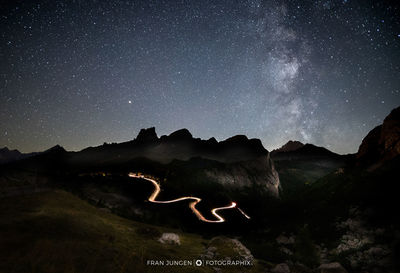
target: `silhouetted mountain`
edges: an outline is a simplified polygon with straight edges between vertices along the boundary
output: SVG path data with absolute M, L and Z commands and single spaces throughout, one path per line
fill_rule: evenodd
M 10 150 L 6 147 L 1 149 L 0 150 L 0 164 L 8 163 L 11 162 L 31 157 L 38 154 L 40 154 L 36 152 L 32 153 L 22 153 L 19 151 L 15 149 L 16 150 Z
M 176 131 L 172 133 L 167 137 L 162 140 L 173 142 L 187 141 L 191 141 L 193 139 L 192 135 L 188 130 L 184 128 Z
M 305 144 L 305 145 L 300 142 L 296 141 L 290 141 L 280 148 L 275 150 L 271 153 L 272 158 L 276 161 L 281 160 L 288 160 L 311 159 L 325 159 L 323 158 L 332 159 L 337 159 L 341 157 L 341 156 L 335 153 L 328 150 L 328 149 L 311 144 Z
M 154 128 L 142 129 L 134 140 L 117 144 L 106 144 L 96 147 L 90 147 L 78 152 L 67 152 L 61 147 L 57 145 L 36 157 L 14 166 L 33 171 L 60 173 L 66 172 L 71 173 L 106 170 L 116 171 L 125 173 L 131 171 L 145 172 L 167 178 L 172 184 L 184 177 L 185 188 L 191 183 L 198 189 L 200 184 L 226 185 L 226 190 L 257 187 L 261 191 L 278 197 L 280 187 L 279 178 L 268 152 L 263 146 L 259 139 L 249 139 L 243 135 L 235 136 L 219 142 L 213 138 L 206 140 L 194 138 L 186 128 L 176 131 L 167 136 L 158 137 Z
M 383 124 L 376 127 L 368 133 L 368 134 L 363 140 L 356 155 L 356 165 L 369 167 L 371 170 L 379 167 L 386 162 L 400 155 L 400 107 L 395 109 L 384 119 Z
M 323 147 L 316 146 L 312 144 L 305 144 L 304 146 L 300 148 L 295 151 L 294 152 L 299 154 L 313 156 L 332 156 L 334 157 L 339 155 Z
M 273 156 L 281 152 L 289 152 L 294 151 L 304 146 L 304 144 L 299 141 L 295 141 L 289 140 L 288 142 L 281 147 L 272 151 L 271 152 L 271 156 Z
M 243 135 L 235 136 L 219 142 L 212 138 L 208 140 L 193 138 L 192 134 L 186 129 L 176 131 L 167 136 L 162 136 L 158 138 L 154 127 L 146 129 L 142 129 L 134 140 L 118 144 L 109 144 L 85 149 L 80 152 L 71 154 L 68 164 L 83 166 L 101 166 L 126 164 L 132 160 L 136 162 L 141 158 L 145 158 L 154 162 L 163 164 L 167 170 L 173 161 L 181 161 L 181 168 L 188 168 L 192 170 L 189 175 L 198 177 L 194 180 L 200 177 L 205 180 L 235 188 L 239 187 L 257 185 L 274 195 L 278 196 L 279 177 L 269 156 L 269 152 L 264 148 L 260 140 L 256 139 L 249 139 Z M 188 161 L 197 157 L 196 164 Z
M 134 140 L 138 143 L 149 143 L 157 141 L 158 139 L 157 135 L 155 131 L 155 127 L 150 127 L 152 128 L 145 129 L 141 129 L 136 139 Z
M 59 145 L 56 145 L 48 149 L 41 153 L 41 154 L 52 153 L 65 153 L 66 151 L 63 147 Z
M 64 148 L 59 145 L 56 145 L 42 152 L 36 152 L 25 154 L 21 154 L 21 157 L 17 160 L 8 162 L 1 165 L 0 172 L 6 170 L 12 171 L 14 169 L 19 170 L 23 170 L 31 172 L 40 172 L 49 174 L 56 172 L 60 172 L 63 167 L 66 163 L 66 158 L 69 153 Z
M 298 141 L 290 141 L 283 145 L 282 147 L 271 152 L 271 156 L 275 163 L 276 168 L 279 174 L 280 178 L 282 192 L 282 196 L 288 196 L 295 194 L 304 189 L 319 179 L 339 168 L 344 166 L 348 156 L 342 156 L 332 152 L 325 148 L 316 146 L 312 144 L 304 144 Z
M 256 139 L 249 139 L 245 136 L 241 135 L 235 136 L 220 142 L 212 138 L 208 140 L 202 140 L 198 138 L 193 138 L 191 133 L 186 129 L 182 129 L 174 132 L 167 136 L 162 136 L 158 138 L 154 128 L 142 129 L 139 134 L 134 140 L 118 144 L 107 144 L 100 146 L 87 148 L 75 154 L 73 158 L 82 163 L 83 161 L 92 162 L 105 162 L 117 160 L 124 161 L 139 157 L 144 157 L 162 163 L 168 163 L 175 159 L 182 160 L 188 160 L 194 157 L 199 157 L 224 162 L 233 162 L 251 160 L 258 157 L 269 155 L 268 151 L 264 148 L 260 140 Z
M 23 156 L 22 155 L 18 150 L 10 150 L 6 147 L 1 149 L 0 150 L 0 164 L 3 163 L 14 161 L 19 159 Z

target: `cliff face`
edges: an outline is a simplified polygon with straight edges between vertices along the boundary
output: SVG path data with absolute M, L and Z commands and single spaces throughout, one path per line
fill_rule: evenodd
M 383 124 L 378 126 L 369 132 L 367 136 L 363 140 L 356 155 L 357 163 L 358 166 L 365 166 L 371 169 L 376 169 L 387 161 L 388 161 L 400 155 L 400 107 L 395 109 L 384 119 Z
M 219 142 L 212 138 L 208 140 L 202 140 L 198 138 L 193 138 L 192 134 L 186 129 L 182 129 L 172 133 L 167 136 L 162 136 L 158 138 L 153 127 L 146 129 L 142 129 L 136 139 L 128 143 L 123 143 L 120 145 L 125 145 L 128 150 L 130 150 L 135 157 L 139 155 L 158 162 L 164 163 L 168 163 L 175 159 L 182 160 L 189 160 L 190 158 L 199 157 L 207 159 L 214 160 L 221 162 L 233 162 L 251 160 L 260 156 L 269 154 L 262 144 L 260 140 L 256 139 L 249 139 L 243 135 L 234 136 L 223 141 Z
M 237 188 L 256 187 L 256 188 L 269 193 L 273 196 L 278 197 L 279 193 L 280 183 L 279 176 L 269 155 L 265 156 L 259 157 L 252 160 L 228 164 L 225 169 L 213 168 L 207 169 L 204 171 L 206 176 L 210 179 L 216 181 L 229 188 Z

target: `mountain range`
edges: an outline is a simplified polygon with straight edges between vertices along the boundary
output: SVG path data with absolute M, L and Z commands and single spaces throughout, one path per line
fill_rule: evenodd
M 115 261 L 125 247 L 119 247 L 122 240 L 139 247 L 145 243 L 147 252 L 134 262 L 140 266 L 142 257 L 167 257 L 173 259 L 183 259 L 182 252 L 193 251 L 193 257 L 212 250 L 201 245 L 211 246 L 204 238 L 223 235 L 238 238 L 246 246 L 262 268 L 249 268 L 255 272 L 331 272 L 324 269 L 330 268 L 336 272 L 399 272 L 400 249 L 398 207 L 400 148 L 400 108 L 396 108 L 388 115 L 381 125 L 371 131 L 363 140 L 356 155 L 340 155 L 318 146 L 291 141 L 270 153 L 262 146 L 261 141 L 241 135 L 218 141 L 213 138 L 206 140 L 194 138 L 186 128 L 159 138 L 154 128 L 142 129 L 132 141 L 90 147 L 78 152 L 69 152 L 58 145 L 44 152 L 21 158 L 20 153 L 3 148 L 3 154 L 9 155 L 7 163 L 0 164 L 0 212 L 5 216 L 0 219 L 0 253 L 8 259 L 24 257 L 17 261 L 29 269 L 31 265 L 22 253 L 29 253 L 31 260 L 45 268 L 53 257 L 64 261 L 64 251 L 54 251 L 49 245 L 70 249 L 71 264 L 75 264 L 85 247 L 69 243 L 72 236 L 77 243 L 84 239 L 88 246 L 107 245 L 108 255 Z M 170 204 L 156 204 L 145 201 L 154 189 L 148 181 L 127 177 L 129 172 L 141 173 L 158 181 L 161 187 L 160 200 L 169 200 L 184 196 L 194 196 L 202 199 L 197 208 L 212 218 L 211 208 L 226 206 L 233 201 L 252 218 L 248 219 L 235 210 L 226 210 L 221 212 L 228 222 L 214 225 L 202 223 L 191 212 L 186 201 Z M 158 240 L 160 232 L 172 228 L 181 236 L 183 246 L 170 246 L 167 251 Z M 191 247 L 192 233 L 200 235 L 196 244 Z M 0 267 L 14 268 L 16 263 L 0 263 Z M 115 215 L 137 221 L 128 223 Z M 38 250 L 45 258 L 37 261 Z M 222 268 L 222 272 L 227 272 L 232 268 Z M 105 266 L 113 264 L 104 259 Z M 128 261 L 134 250 L 126 256 Z M 224 243 L 219 246 L 218 252 L 224 247 Z
M 355 155 L 339 155 L 323 147 L 319 147 L 312 144 L 304 144 L 298 141 L 289 141 L 279 149 L 275 149 L 270 153 L 265 149 L 259 139 L 249 139 L 243 135 L 238 135 L 219 142 L 214 137 L 207 140 L 196 138 L 186 129 L 181 129 L 170 134 L 158 137 L 154 127 L 141 130 L 135 139 L 121 143 L 104 144 L 96 147 L 89 147 L 78 152 L 67 152 L 59 145 L 43 152 L 37 153 L 22 154 L 17 150 L 10 150 L 6 148 L 0 149 L 0 164 L 15 162 L 25 159 L 22 164 L 37 164 L 44 158 L 52 166 L 56 165 L 74 169 L 97 168 L 120 166 L 119 170 L 130 171 L 129 168 L 140 169 L 144 165 L 157 165 L 162 175 L 171 179 L 169 169 L 174 168 L 181 169 L 190 168 L 198 179 L 205 179 L 213 183 L 218 183 L 227 187 L 236 188 L 257 186 L 275 196 L 279 196 L 280 192 L 290 193 L 298 190 L 308 184 L 315 182 L 321 177 L 351 162 L 356 165 L 363 165 L 368 164 L 372 169 L 399 154 L 399 122 L 399 107 L 391 112 L 382 125 L 375 128 L 366 136 Z M 45 168 L 47 164 L 39 164 Z
M 95 147 L 90 147 L 78 152 L 66 152 L 62 147 L 57 146 L 44 153 L 40 154 L 36 157 L 27 158 L 18 164 L 29 168 L 33 166 L 42 170 L 47 170 L 51 164 L 53 172 L 57 169 L 75 171 L 91 169 L 115 168 L 119 171 L 145 171 L 154 173 L 156 169 L 159 176 L 172 181 L 179 179 L 184 176 L 193 184 L 197 184 L 201 181 L 208 181 L 207 183 L 224 185 L 227 189 L 239 189 L 245 187 L 251 188 L 255 187 L 274 196 L 279 196 L 279 178 L 269 154 L 259 139 L 249 139 L 243 135 L 238 135 L 219 142 L 212 138 L 208 140 L 203 140 L 193 137 L 187 129 L 182 129 L 174 132 L 167 136 L 158 137 L 154 127 L 146 129 L 142 129 L 134 140 L 122 143 L 106 144 Z

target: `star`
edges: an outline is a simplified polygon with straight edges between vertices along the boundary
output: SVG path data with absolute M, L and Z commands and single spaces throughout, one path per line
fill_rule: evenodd
M 214 137 L 220 140 L 239 134 L 259 139 L 269 151 L 290 140 L 297 140 L 331 148 L 338 153 L 356 152 L 362 137 L 394 108 L 400 105 L 400 84 L 398 80 L 400 71 L 398 8 L 388 7 L 384 0 L 375 0 L 373 7 L 366 1 L 311 1 L 291 0 L 269 1 L 236 1 L 222 0 L 208 5 L 201 1 L 158 0 L 156 5 L 139 0 L 134 6 L 131 1 L 82 1 L 37 1 L 6 1 L 0 12 L 1 27 L 0 44 L 0 125 L 9 134 L 0 133 L 0 147 L 13 145 L 24 152 L 39 151 L 59 144 L 70 150 L 77 150 L 98 144 L 132 139 L 132 134 L 147 126 L 155 126 L 159 135 L 168 134 L 177 129 L 188 128 L 195 137 L 207 139 Z M 84 132 L 75 133 L 77 127 L 84 128 Z M 359 127 L 364 130 L 350 130 Z

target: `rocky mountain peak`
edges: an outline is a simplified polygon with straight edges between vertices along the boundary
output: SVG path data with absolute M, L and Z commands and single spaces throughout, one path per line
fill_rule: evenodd
M 0 153 L 16 153 L 20 154 L 21 152 L 19 150 L 15 149 L 11 150 L 7 147 L 2 148 L 0 149 Z
M 284 145 L 280 148 L 272 151 L 271 155 L 274 160 L 290 160 L 297 159 L 295 160 L 302 159 L 323 159 L 321 158 L 328 159 L 335 159 L 341 156 L 323 147 L 320 147 L 309 143 L 305 144 L 298 141 L 290 141 Z
M 268 153 L 268 151 L 263 147 L 262 142 L 258 139 L 248 139 L 248 137 L 244 135 L 237 135 L 232 137 L 231 137 L 223 141 L 219 142 L 219 146 L 223 149 L 227 150 L 241 148 L 239 149 L 244 149 L 254 154 L 259 154 L 259 155 Z
M 193 137 L 191 133 L 190 133 L 188 129 L 184 128 L 179 130 L 178 130 L 170 134 L 168 137 L 169 140 L 178 141 L 190 140 L 194 138 Z
M 24 153 L 23 155 L 19 150 L 15 149 L 11 150 L 7 148 L 9 147 L 5 147 L 1 149 L 0 150 L 0 164 L 10 162 L 17 160 L 18 160 L 24 157 Z
M 1 152 L 8 152 L 9 151 L 8 147 L 3 147 L 5 148 L 1 148 L 0 151 Z
M 247 142 L 248 140 L 247 136 L 243 135 L 237 135 L 233 136 L 225 140 L 224 142 L 229 143 L 236 143 L 234 144 L 239 143 L 237 144 Z
M 373 169 L 378 167 L 388 160 L 400 155 L 400 107 L 395 109 L 384 119 L 383 124 L 378 126 L 371 130 L 363 140 L 356 155 L 357 165 L 362 166 L 369 166 Z
M 218 143 L 218 141 L 213 137 L 211 137 L 211 138 L 207 140 L 207 143 L 210 145 L 217 145 Z
M 278 196 L 280 183 L 278 174 L 268 152 L 263 146 L 259 139 L 250 139 L 244 135 L 238 135 L 219 142 L 214 137 L 207 140 L 196 138 L 186 129 L 181 129 L 168 135 L 164 135 L 158 138 L 154 127 L 146 129 L 142 129 L 135 140 L 122 143 L 88 148 L 76 153 L 71 153 L 69 162 L 80 166 L 96 164 L 106 166 L 116 161 L 120 164 L 125 164 L 130 161 L 129 166 L 135 162 L 140 166 L 161 166 L 160 168 L 179 168 L 184 165 L 184 169 L 190 169 L 210 181 L 235 188 L 257 186 L 274 196 Z
M 391 112 L 385 119 L 382 126 L 381 136 L 379 140 L 379 144 L 383 147 L 384 151 L 392 153 L 394 156 L 400 154 L 400 106 Z
M 52 152 L 50 153 L 59 152 L 66 152 L 66 150 L 61 146 L 57 144 L 57 145 L 54 146 L 50 148 L 43 152 L 43 153 L 47 153 Z
M 135 140 L 140 143 L 146 143 L 153 142 L 159 139 L 158 138 L 158 137 L 155 130 L 155 127 L 151 127 L 146 129 L 141 129 L 138 135 Z
M 303 143 L 299 141 L 295 141 L 289 140 L 288 142 L 279 148 L 272 151 L 271 153 L 284 152 L 289 152 L 294 151 L 298 149 L 303 147 L 304 145 Z

